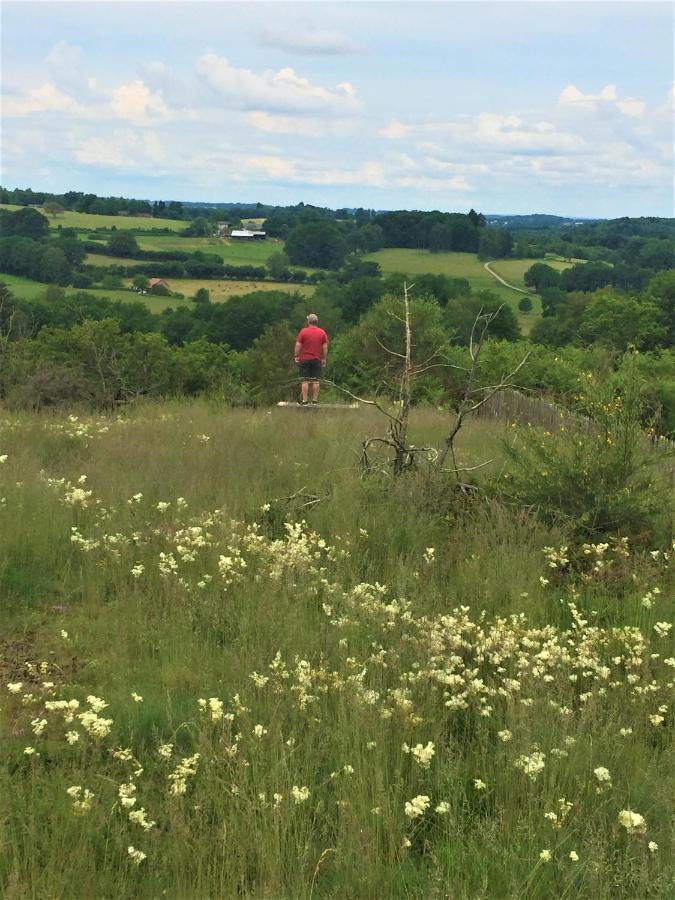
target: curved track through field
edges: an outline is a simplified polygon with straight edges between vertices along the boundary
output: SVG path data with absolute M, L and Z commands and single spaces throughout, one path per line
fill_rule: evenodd
M 505 280 L 492 269 L 490 267 L 490 262 L 485 262 L 484 267 L 488 272 L 502 284 L 508 288 L 515 291 L 526 295 L 531 296 L 531 292 L 527 290 L 522 289 L 513 285 L 509 283 Z

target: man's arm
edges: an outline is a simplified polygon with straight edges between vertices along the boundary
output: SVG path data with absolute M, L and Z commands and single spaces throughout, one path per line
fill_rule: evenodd
M 299 355 L 302 349 L 302 343 L 296 340 L 295 346 L 294 349 L 294 356 L 295 362 L 299 362 Z
M 326 339 L 322 345 L 322 357 L 321 361 L 322 367 L 325 367 L 327 362 L 328 348 L 328 342 Z

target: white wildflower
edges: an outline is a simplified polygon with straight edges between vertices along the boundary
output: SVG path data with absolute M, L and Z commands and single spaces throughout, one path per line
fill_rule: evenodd
M 405 815 L 411 819 L 419 818 L 424 815 L 430 804 L 430 798 L 426 795 L 418 795 L 410 801 L 406 801 L 405 806 Z

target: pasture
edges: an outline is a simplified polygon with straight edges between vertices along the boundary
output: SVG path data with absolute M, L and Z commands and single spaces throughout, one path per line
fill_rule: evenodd
M 286 293 L 297 293 L 303 296 L 311 296 L 315 289 L 315 285 L 293 284 L 285 282 L 260 281 L 219 280 L 168 278 L 166 280 L 172 292 L 183 294 L 186 299 L 192 297 L 198 289 L 204 288 L 209 291 L 211 302 L 223 302 L 233 296 L 250 293 L 256 291 L 282 291 Z M 135 295 L 144 302 L 148 299 L 164 299 L 171 305 L 175 306 L 186 302 L 175 300 L 170 304 L 171 298 L 154 298 L 148 295 Z
M 528 333 L 533 323 L 541 312 L 540 301 L 536 295 L 532 295 L 533 311 L 525 316 L 518 309 L 518 303 L 523 295 L 504 286 L 484 268 L 484 264 L 475 254 L 461 252 L 433 253 L 424 250 L 406 249 L 384 249 L 368 255 L 363 258 L 378 262 L 384 273 L 398 272 L 410 275 L 412 279 L 417 274 L 440 274 L 450 277 L 467 279 L 474 291 L 488 290 L 512 308 L 524 333 Z M 514 272 L 526 271 L 536 260 L 515 260 Z M 501 274 L 499 267 L 501 261 L 492 267 Z M 521 286 L 519 282 L 514 282 L 515 286 Z M 507 276 L 501 275 L 508 281 Z
M 662 548 L 610 542 L 573 554 L 564 533 L 497 499 L 461 499 L 443 477 L 364 478 L 357 461 L 360 443 L 387 427 L 375 411 L 232 410 L 216 399 L 142 405 L 108 415 L 0 415 L 0 587 L 4 629 L 0 639 L 0 804 L 4 826 L 0 880 L 11 897 L 180 898 L 484 898 L 621 900 L 672 897 L 673 685 L 672 605 L 673 559 Z M 459 465 L 495 460 L 475 475 L 481 484 L 502 471 L 501 440 L 515 432 L 485 421 L 470 421 L 458 438 Z M 448 415 L 428 409 L 413 411 L 411 440 L 438 446 L 449 425 Z
M 174 231 L 179 231 L 185 228 L 189 222 L 183 220 L 161 219 L 155 219 L 147 217 L 115 216 L 82 213 L 65 210 L 63 213 L 53 216 L 42 213 L 48 218 L 51 229 L 66 228 L 73 228 L 83 231 L 88 231 L 100 228 L 147 231 L 146 230 L 167 229 Z M 15 212 L 23 207 L 7 204 L 0 204 L 0 208 Z
M 222 238 L 182 238 L 178 236 L 160 235 L 141 235 L 136 239 L 141 250 L 160 251 L 179 251 L 189 253 L 200 252 L 221 257 L 226 264 L 239 266 L 246 265 L 263 266 L 270 255 L 283 249 L 283 241 L 237 242 Z M 100 254 L 88 254 L 87 259 L 88 264 L 105 266 L 111 264 L 129 265 L 138 264 L 138 260 L 134 261 L 127 258 L 113 257 Z
M 143 297 L 130 288 L 115 288 L 94 287 L 86 289 L 86 293 L 91 294 L 96 297 L 104 297 L 109 300 L 120 300 L 125 303 L 132 303 L 142 301 L 152 312 L 159 313 L 171 306 L 176 306 L 180 303 L 187 303 L 188 301 L 175 300 L 170 297 L 155 297 L 150 294 Z M 4 282 L 11 290 L 14 296 L 22 300 L 42 300 L 50 286 L 41 282 L 15 275 L 8 275 L 0 274 L 0 282 Z M 82 293 L 76 288 L 69 287 L 63 289 L 68 294 Z
M 524 276 L 528 269 L 537 262 L 541 262 L 560 272 L 571 267 L 574 263 L 556 259 L 547 259 L 538 260 L 524 259 L 497 260 L 491 263 L 491 268 L 507 281 L 517 287 L 525 289 Z M 531 299 L 536 300 L 534 294 Z
M 261 241 L 239 241 L 227 238 L 182 238 L 178 236 L 162 235 L 145 235 L 138 238 L 139 247 L 144 250 L 166 251 L 177 250 L 190 253 L 198 251 L 219 256 L 229 265 L 250 265 L 263 266 L 270 255 L 283 249 L 283 241 L 273 239 Z
M 201 287 L 209 289 L 211 302 L 224 302 L 232 296 L 246 294 L 255 291 L 283 291 L 287 293 L 297 293 L 306 297 L 311 296 L 315 289 L 315 285 L 290 284 L 285 282 L 226 280 L 172 279 L 166 280 L 172 292 L 184 294 L 184 298 L 156 296 L 151 294 L 142 295 L 132 289 L 132 279 L 126 279 L 127 288 L 121 289 L 113 289 L 96 286 L 81 290 L 70 287 L 64 288 L 67 294 L 85 292 L 94 296 L 125 302 L 143 302 L 153 313 L 161 313 L 164 309 L 190 305 L 190 299 Z M 19 276 L 0 274 L 0 281 L 8 285 L 16 297 L 26 300 L 35 300 L 44 298 L 49 285 Z

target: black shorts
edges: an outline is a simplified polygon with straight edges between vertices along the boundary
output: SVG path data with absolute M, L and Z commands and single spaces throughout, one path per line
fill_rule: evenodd
M 322 370 L 321 360 L 317 359 L 310 359 L 308 360 L 301 360 L 298 365 L 300 378 L 304 380 L 319 380 L 321 376 L 321 368 Z

